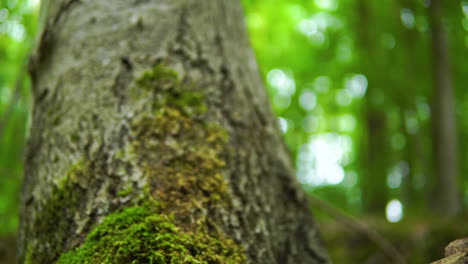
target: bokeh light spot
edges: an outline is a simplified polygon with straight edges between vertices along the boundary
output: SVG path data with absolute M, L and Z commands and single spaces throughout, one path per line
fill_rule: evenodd
M 407 8 L 402 8 L 400 11 L 400 17 L 402 24 L 406 27 L 410 29 L 414 28 L 415 24 L 415 17 L 413 11 Z
M 318 129 L 319 125 L 319 119 L 316 117 L 312 115 L 309 115 L 305 117 L 302 122 L 302 127 L 306 133 L 307 132 L 310 133 L 310 132 L 314 132 Z
M 348 90 L 344 89 L 341 90 L 339 90 L 336 95 L 336 100 L 337 104 L 341 105 L 342 106 L 346 106 L 352 103 L 352 98 L 351 94 Z
M 293 78 L 284 71 L 280 69 L 274 69 L 269 72 L 267 76 L 267 79 L 270 85 L 279 93 L 283 95 L 287 95 L 290 96 L 294 94 L 296 90 L 295 82 Z
M 315 0 L 316 5 L 321 8 L 325 10 L 332 11 L 336 10 L 338 8 L 338 4 L 337 0 Z
M 356 127 L 356 120 L 354 116 L 349 114 L 344 115 L 340 116 L 339 115 L 338 120 L 339 130 L 343 132 L 352 132 Z
M 302 108 L 309 111 L 313 109 L 314 109 L 317 104 L 317 100 L 316 96 L 314 92 L 308 89 L 304 89 L 299 99 L 299 103 Z
M 387 204 L 386 209 L 386 217 L 389 222 L 394 223 L 401 221 L 403 217 L 403 207 L 402 203 L 398 200 L 397 199 L 393 199 Z
M 356 98 L 360 98 L 364 96 L 367 90 L 368 85 L 368 81 L 365 75 L 361 74 L 357 74 L 348 79 L 347 77 L 345 87 L 346 85 L 346 89 L 352 97 Z
M 352 149 L 352 139 L 348 136 L 341 135 L 334 133 L 325 133 L 311 136 L 309 142 L 303 145 L 299 148 L 297 170 L 298 179 L 303 184 L 313 186 L 335 185 L 341 183 L 345 178 L 345 173 L 344 166 L 350 161 L 349 154 Z
M 287 120 L 281 117 L 278 118 L 278 119 L 281 130 L 283 133 L 283 134 L 287 132 L 288 130 L 288 124 Z
M 314 84 L 313 84 L 315 91 L 319 92 L 320 93 L 325 93 L 329 91 L 331 87 L 331 81 L 330 77 L 326 76 L 319 76 L 314 80 Z

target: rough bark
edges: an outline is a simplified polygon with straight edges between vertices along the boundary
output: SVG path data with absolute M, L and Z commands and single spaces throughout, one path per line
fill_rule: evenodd
M 430 10 L 432 41 L 433 65 L 434 86 L 433 103 L 433 120 L 435 164 L 436 170 L 434 185 L 434 195 L 431 202 L 435 210 L 447 216 L 452 216 L 458 213 L 461 209 L 460 200 L 460 194 L 458 188 L 458 160 L 457 135 L 455 109 L 455 100 L 454 100 L 448 42 L 443 23 L 442 1 L 434 0 L 431 4 Z
M 445 248 L 445 258 L 431 263 L 434 264 L 461 264 L 468 263 L 468 238 L 464 238 L 466 239 L 459 239 L 452 242 Z
M 194 232 L 202 232 L 201 240 L 216 244 L 227 259 L 223 260 L 217 255 L 216 263 L 329 263 L 306 199 L 295 181 L 287 152 L 281 140 L 276 121 L 271 111 L 245 31 L 240 3 L 232 0 L 162 0 L 158 1 L 140 0 L 128 1 L 52 0 L 48 5 L 44 29 L 31 63 L 34 105 L 23 190 L 19 244 L 19 263 L 45 263 L 64 262 L 64 252 L 74 252 L 88 243 L 87 236 L 94 230 L 93 237 L 105 237 L 102 225 L 109 226 L 126 214 L 153 206 L 150 212 L 142 212 L 144 220 L 170 215 L 164 228 L 183 235 L 177 239 L 187 241 L 195 237 Z M 195 258 L 202 253 L 189 251 Z M 131 224 L 140 223 L 137 216 Z M 172 256 L 162 256 L 168 261 Z

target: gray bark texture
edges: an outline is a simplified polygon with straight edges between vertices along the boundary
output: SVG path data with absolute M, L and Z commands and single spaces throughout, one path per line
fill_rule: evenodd
M 243 14 L 239 0 L 49 0 L 41 37 L 31 60 L 30 68 L 33 84 L 33 110 L 22 198 L 21 221 L 19 244 L 19 263 L 50 264 L 59 261 L 63 253 L 76 249 L 85 243 L 87 235 L 109 215 L 140 203 L 142 199 L 154 199 L 164 205 L 163 214 L 173 214 L 177 228 L 188 232 L 196 227 L 210 234 L 220 234 L 240 246 L 245 257 L 209 263 L 329 263 L 306 198 L 296 182 L 287 151 L 282 141 L 275 117 L 272 113 L 243 24 Z

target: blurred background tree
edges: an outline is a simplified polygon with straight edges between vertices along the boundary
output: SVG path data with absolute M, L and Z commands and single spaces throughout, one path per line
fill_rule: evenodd
M 27 129 L 28 112 L 30 107 L 28 78 L 25 69 L 27 56 L 33 42 L 36 31 L 39 1 L 20 0 L 16 1 L 8 0 L 0 0 L 0 263 L 14 263 L 15 250 L 14 235 L 18 227 L 18 215 L 19 193 L 23 171 L 22 162 L 23 151 Z
M 455 238 L 468 236 L 467 214 L 468 196 L 468 141 L 468 17 L 468 1 L 416 0 L 243 0 L 246 12 L 246 21 L 273 107 L 296 164 L 298 179 L 310 195 L 324 200 L 375 229 L 394 244 L 409 263 L 427 263 L 442 257 L 444 245 Z M 39 0 L 0 0 L 0 263 L 14 263 L 14 238 L 17 227 L 17 207 L 22 175 L 22 158 L 30 107 L 28 78 L 25 72 L 26 59 L 36 34 Z M 334 263 L 383 263 L 381 250 L 361 233 L 351 230 L 321 208 L 314 208 Z

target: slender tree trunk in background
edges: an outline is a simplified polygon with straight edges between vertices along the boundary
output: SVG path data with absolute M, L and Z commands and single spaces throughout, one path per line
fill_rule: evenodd
M 400 109 L 401 131 L 407 141 L 404 150 L 403 156 L 403 160 L 407 162 L 409 169 L 408 174 L 403 176 L 401 184 L 402 192 L 402 200 L 407 208 L 417 208 L 415 205 L 416 192 L 414 187 L 415 167 L 416 169 L 417 160 L 414 158 L 417 157 L 414 145 L 415 145 L 414 138 L 408 131 L 406 127 L 406 120 L 405 109 L 409 108 L 406 102 L 401 104 Z
M 243 15 L 239 1 L 228 0 L 92 1 L 56 0 L 50 2 L 45 30 L 31 65 L 33 83 L 34 107 L 23 191 L 19 245 L 20 263 L 76 263 L 83 263 L 74 252 L 81 252 L 81 257 L 103 254 L 107 257 L 123 259 L 127 264 L 136 259 L 144 263 L 174 263 L 196 263 L 190 260 L 210 259 L 210 263 L 329 263 L 305 197 L 295 180 L 287 152 L 282 142 L 275 118 L 271 111 L 243 25 Z M 153 256 L 147 247 L 160 253 Z M 167 236 L 161 233 L 155 230 L 168 230 Z M 103 249 L 98 246 L 104 242 L 109 244 Z M 126 239 L 127 234 L 139 237 Z
M 386 134 L 386 116 L 381 106 L 376 103 L 376 97 L 381 96 L 382 91 L 380 91 L 382 83 L 377 77 L 376 71 L 379 63 L 371 58 L 376 58 L 373 52 L 373 42 L 371 28 L 372 23 L 371 14 L 369 8 L 370 3 L 367 1 L 359 1 L 358 6 L 359 18 L 358 31 L 358 38 L 361 51 L 363 55 L 362 58 L 368 58 L 360 62 L 362 71 L 366 76 L 368 80 L 368 88 L 364 101 L 363 117 L 365 130 L 363 134 L 361 150 L 362 169 L 363 173 L 360 178 L 361 182 L 362 200 L 363 208 L 366 213 L 384 214 L 384 209 L 388 200 L 388 192 L 386 182 L 389 164 L 386 157 L 388 157 L 388 142 Z
M 365 155 L 363 160 L 364 166 L 364 176 L 361 181 L 363 206 L 366 213 L 371 213 L 380 215 L 384 215 L 385 211 L 385 207 L 388 201 L 388 189 L 387 185 L 388 163 L 386 158 L 388 154 L 388 141 L 386 135 L 386 118 L 384 113 L 372 106 L 372 88 L 371 86 L 365 102 L 366 109 L 365 118 L 366 122 L 365 124 L 366 130 L 365 137 Z M 370 86 L 374 84 L 369 81 Z
M 434 185 L 434 195 L 431 200 L 434 209 L 448 216 L 452 216 L 456 214 L 460 211 L 460 196 L 458 188 L 458 161 L 457 138 L 455 106 L 451 76 L 451 67 L 450 63 L 448 42 L 443 23 L 442 0 L 432 0 L 430 9 L 432 42 L 434 82 L 435 83 L 433 97 L 433 120 L 435 164 L 436 170 Z
M 402 178 L 402 198 L 405 209 L 414 213 L 422 208 L 421 204 L 425 202 L 424 194 L 422 184 L 424 181 L 423 177 L 429 177 L 431 170 L 426 170 L 425 164 L 429 164 L 425 154 L 421 147 L 421 142 L 427 130 L 422 127 L 420 120 L 418 120 L 420 128 L 416 131 L 410 131 L 407 122 L 408 118 L 407 113 L 417 113 L 417 97 L 425 93 L 420 89 L 427 86 L 423 82 L 424 78 L 427 73 L 424 68 L 427 64 L 419 54 L 426 54 L 420 50 L 422 45 L 420 39 L 420 35 L 416 28 L 407 28 L 402 22 L 400 17 L 397 16 L 401 34 L 400 38 L 405 42 L 400 46 L 405 47 L 404 54 L 405 61 L 404 66 L 404 72 L 405 76 L 402 82 L 398 100 L 400 108 L 401 131 L 406 141 L 403 157 L 404 161 L 408 162 L 408 173 Z M 411 0 L 401 0 L 397 9 L 408 8 L 414 12 L 417 12 L 419 4 Z

